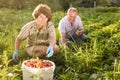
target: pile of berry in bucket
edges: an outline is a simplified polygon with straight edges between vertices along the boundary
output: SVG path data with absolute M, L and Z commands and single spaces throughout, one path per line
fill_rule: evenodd
M 47 68 L 53 66 L 53 64 L 51 62 L 43 60 L 29 60 L 24 63 L 24 64 L 29 67 L 36 68 Z
M 49 60 L 37 59 L 39 58 L 35 59 L 27 60 L 23 61 L 22 66 L 23 76 L 23 80 L 42 80 L 40 79 L 45 80 L 53 80 L 55 67 L 55 63 Z

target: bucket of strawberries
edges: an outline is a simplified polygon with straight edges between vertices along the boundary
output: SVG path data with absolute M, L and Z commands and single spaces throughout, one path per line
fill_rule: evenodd
M 54 62 L 53 62 L 49 60 L 35 59 L 31 59 L 33 60 L 27 60 L 22 63 L 23 78 L 23 80 L 53 80 L 54 73 L 55 67 L 55 66 Z

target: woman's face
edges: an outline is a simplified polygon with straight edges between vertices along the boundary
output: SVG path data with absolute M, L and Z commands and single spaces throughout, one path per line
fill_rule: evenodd
M 48 19 L 45 15 L 41 13 L 38 17 L 37 19 L 37 23 L 41 26 L 45 25 L 47 23 Z

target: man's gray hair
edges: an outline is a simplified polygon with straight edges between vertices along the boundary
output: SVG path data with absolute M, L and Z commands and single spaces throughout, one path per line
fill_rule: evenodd
M 70 7 L 67 12 L 67 14 L 71 11 L 76 12 L 77 14 L 77 9 L 73 7 Z

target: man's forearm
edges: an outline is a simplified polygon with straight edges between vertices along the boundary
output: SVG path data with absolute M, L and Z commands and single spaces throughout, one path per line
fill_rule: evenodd
M 65 39 L 61 38 L 63 39 L 61 39 L 62 45 L 66 45 L 66 43 Z
M 84 29 L 83 29 L 78 30 L 82 32 L 80 33 L 84 33 Z

